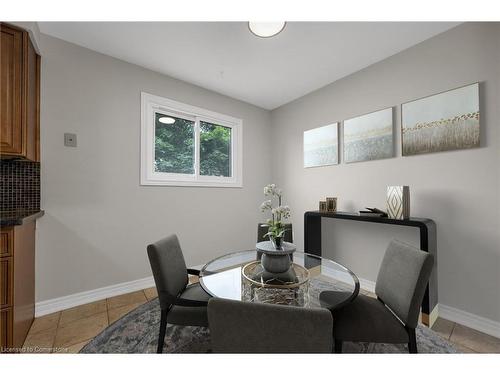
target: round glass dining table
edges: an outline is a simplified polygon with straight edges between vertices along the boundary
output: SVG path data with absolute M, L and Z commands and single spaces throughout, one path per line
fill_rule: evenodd
M 300 306 L 310 308 L 324 307 L 333 311 L 349 303 L 355 299 L 359 291 L 359 281 L 354 273 L 342 265 L 331 260 L 314 255 L 297 251 L 292 254 L 292 263 L 289 271 L 281 274 L 271 274 L 264 270 L 258 259 L 256 250 L 248 250 L 223 255 L 207 263 L 200 271 L 200 284 L 209 295 L 215 297 L 241 301 L 270 303 Z

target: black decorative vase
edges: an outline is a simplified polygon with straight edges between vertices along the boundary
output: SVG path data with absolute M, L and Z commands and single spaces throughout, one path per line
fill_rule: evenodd
M 273 245 L 274 249 L 278 250 L 282 250 L 283 241 L 283 237 L 271 237 L 271 241 Z

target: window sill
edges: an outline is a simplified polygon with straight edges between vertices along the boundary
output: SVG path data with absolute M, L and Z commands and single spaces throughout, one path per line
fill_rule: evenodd
M 159 186 L 196 187 L 201 187 L 224 188 L 243 188 L 242 182 L 231 182 L 209 181 L 175 181 L 153 180 L 141 180 L 140 186 Z

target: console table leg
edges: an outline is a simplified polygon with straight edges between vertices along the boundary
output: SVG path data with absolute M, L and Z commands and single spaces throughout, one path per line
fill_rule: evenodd
M 424 226 L 420 227 L 420 249 L 434 255 L 434 266 L 426 290 L 422 304 L 422 324 L 431 327 L 438 318 L 438 302 L 437 279 L 437 245 L 436 226 L 433 221 L 429 221 Z
M 310 215 L 309 216 L 307 212 L 304 216 L 304 252 L 320 256 L 322 255 L 321 226 L 321 216 L 316 216 Z

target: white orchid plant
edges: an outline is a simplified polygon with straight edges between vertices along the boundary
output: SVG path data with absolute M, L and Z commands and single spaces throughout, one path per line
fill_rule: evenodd
M 264 196 L 270 196 L 271 199 L 265 201 L 261 204 L 260 208 L 262 212 L 270 211 L 272 216 L 267 222 L 268 232 L 264 236 L 268 237 L 279 246 L 286 231 L 283 220 L 290 218 L 290 209 L 287 205 L 282 205 L 282 190 L 278 188 L 275 184 L 270 184 L 264 187 Z M 273 199 L 277 197 L 278 206 L 273 206 Z

